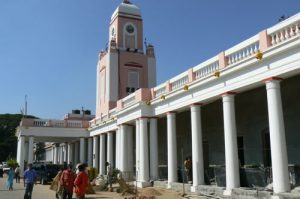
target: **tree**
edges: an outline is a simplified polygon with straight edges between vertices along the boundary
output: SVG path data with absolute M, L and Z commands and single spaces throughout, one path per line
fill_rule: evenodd
M 15 136 L 16 128 L 18 127 L 23 115 L 19 114 L 0 114 L 0 162 L 5 161 L 9 158 L 16 157 L 17 143 L 17 137 Z M 31 118 L 35 118 L 37 117 L 31 116 L 27 116 L 26 117 Z

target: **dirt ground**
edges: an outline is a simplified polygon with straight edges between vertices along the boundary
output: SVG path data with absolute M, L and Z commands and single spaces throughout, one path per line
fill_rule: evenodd
M 135 198 L 136 195 L 131 194 L 127 194 L 127 192 L 123 197 L 120 193 L 114 192 L 116 191 L 110 192 L 106 191 L 96 192 L 95 196 L 95 199 L 106 198 L 124 199 L 171 199 L 188 198 L 192 199 L 197 198 L 201 199 L 205 199 L 208 197 L 192 195 L 188 195 L 182 196 L 182 193 L 171 190 L 161 188 L 147 187 L 149 188 L 138 189 L 138 193 L 137 196 L 139 196 Z

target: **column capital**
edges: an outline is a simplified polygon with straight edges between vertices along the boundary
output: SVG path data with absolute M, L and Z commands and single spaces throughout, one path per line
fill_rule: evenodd
M 168 114 L 166 115 L 172 114 L 176 114 L 178 112 L 174 111 L 170 111 L 166 113 Z
M 238 92 L 228 91 L 229 92 L 225 92 L 219 95 L 222 96 L 222 97 L 228 95 L 234 95 L 238 94 Z
M 194 103 L 190 105 L 190 107 L 199 106 L 203 106 L 205 104 L 203 103 Z
M 261 81 L 264 83 L 271 81 L 281 81 L 284 79 L 279 77 L 273 76 L 275 77 L 270 77 L 263 80 Z

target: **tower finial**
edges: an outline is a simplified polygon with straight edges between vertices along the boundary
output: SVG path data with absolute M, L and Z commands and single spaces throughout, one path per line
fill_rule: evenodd
M 132 3 L 128 0 L 123 0 L 123 3 L 127 4 L 131 4 Z

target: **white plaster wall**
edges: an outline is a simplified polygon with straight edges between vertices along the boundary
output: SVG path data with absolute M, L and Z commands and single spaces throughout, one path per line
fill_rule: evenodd
M 117 101 L 118 99 L 118 93 L 119 85 L 118 87 L 119 82 L 119 78 L 118 63 L 118 53 L 111 53 L 111 52 L 107 54 L 107 59 L 106 78 L 106 85 L 107 101 Z M 120 75 L 122 75 L 121 73 Z

